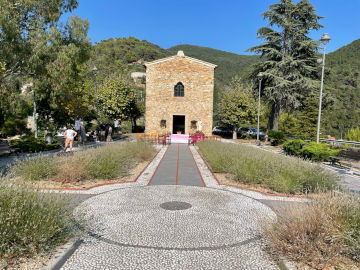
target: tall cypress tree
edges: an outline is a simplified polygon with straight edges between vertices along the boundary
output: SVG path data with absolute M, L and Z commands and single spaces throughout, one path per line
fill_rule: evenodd
M 269 22 L 269 27 L 261 27 L 257 32 L 258 38 L 265 41 L 258 46 L 253 47 L 247 50 L 253 52 L 260 54 L 264 60 L 255 66 L 252 73 L 254 77 L 260 72 L 264 74 L 262 94 L 271 107 L 268 124 L 268 130 L 272 129 L 277 130 L 281 109 L 289 110 L 294 109 L 299 107 L 304 99 L 310 92 L 318 87 L 317 56 L 318 41 L 315 41 L 308 37 L 310 30 L 319 30 L 322 26 L 318 22 L 322 17 L 315 14 L 315 8 L 310 4 L 308 0 L 302 0 L 295 4 L 292 0 L 280 0 L 279 2 L 270 6 L 268 10 L 261 15 Z

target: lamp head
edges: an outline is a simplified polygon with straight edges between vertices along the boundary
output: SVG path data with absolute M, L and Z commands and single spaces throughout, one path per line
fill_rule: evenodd
M 321 43 L 325 45 L 326 44 L 328 44 L 331 39 L 329 35 L 327 34 L 329 33 L 324 33 L 321 38 L 320 41 Z
M 94 66 L 92 70 L 95 74 L 98 70 L 96 66 Z
M 263 73 L 260 72 L 257 76 L 259 80 L 262 80 L 264 76 Z

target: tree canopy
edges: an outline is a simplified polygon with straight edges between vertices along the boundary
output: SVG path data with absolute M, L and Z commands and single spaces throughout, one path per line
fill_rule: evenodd
M 35 72 L 31 68 L 28 61 L 33 54 L 34 45 L 39 37 L 40 31 L 46 31 L 57 23 L 60 17 L 63 13 L 71 11 L 76 8 L 78 4 L 78 0 L 66 0 L 46 1 L 28 0 L 14 1 L 0 0 L 0 62 L 4 63 L 6 67 L 5 78 L 19 74 L 27 74 Z
M 115 77 L 112 77 L 105 80 L 103 85 L 99 88 L 99 98 L 100 108 L 102 113 L 104 117 L 115 119 L 122 121 L 128 119 L 131 114 L 136 106 L 137 99 L 136 98 L 136 93 L 133 88 L 130 84 Z
M 232 79 L 229 87 L 222 93 L 222 97 L 218 105 L 218 117 L 223 124 L 224 125 L 233 128 L 233 137 L 236 138 L 237 134 L 237 129 L 242 125 L 246 125 L 254 123 L 256 118 L 257 112 L 257 104 L 254 98 L 250 87 L 243 84 L 238 76 Z
M 75 115 L 70 115 L 75 110 L 85 105 L 83 98 L 80 103 L 79 98 L 85 96 L 78 93 L 83 92 L 84 78 L 80 75 L 84 70 L 84 65 L 89 58 L 91 46 L 87 33 L 89 25 L 87 21 L 74 16 L 69 19 L 64 26 L 58 22 L 61 15 L 66 12 L 70 12 L 77 7 L 79 1 L 73 0 L 39 1 L 32 0 L 12 1 L 0 0 L 0 61 L 4 76 L 0 76 L 0 89 L 3 102 L 0 103 L 0 119 L 18 118 L 20 114 L 15 112 L 19 104 L 10 101 L 15 99 L 19 101 L 24 100 L 23 104 L 31 104 L 30 100 L 36 98 L 37 109 L 41 123 L 48 126 L 51 120 L 57 127 L 74 119 Z M 19 106 L 23 109 L 22 118 L 29 114 L 28 106 Z M 21 90 L 23 85 L 31 83 L 33 87 Z M 33 91 L 37 95 L 26 95 L 29 90 Z M 68 110 L 76 105 L 76 109 Z
M 271 107 L 271 111 L 269 116 L 268 129 L 278 129 L 278 123 L 281 109 L 289 110 L 297 108 L 301 105 L 302 100 L 312 91 L 318 86 L 318 80 L 317 50 L 318 42 L 311 39 L 308 35 L 311 30 L 317 30 L 322 27 L 318 22 L 321 17 L 315 14 L 315 8 L 306 0 L 302 0 L 294 4 L 292 0 L 280 0 L 279 2 L 270 6 L 268 11 L 264 12 L 263 16 L 269 23 L 269 27 L 262 27 L 257 31 L 258 37 L 265 41 L 258 46 L 250 48 L 249 51 L 261 54 L 263 61 L 256 65 L 252 73 L 253 79 L 261 71 L 264 75 L 262 91 L 264 97 Z

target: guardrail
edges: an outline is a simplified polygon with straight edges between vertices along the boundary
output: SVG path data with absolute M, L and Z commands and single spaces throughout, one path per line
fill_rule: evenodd
M 355 148 L 356 146 L 360 146 L 360 142 L 356 141 L 351 141 L 341 140 L 325 139 L 319 139 L 323 142 L 326 142 L 334 145 L 347 144 L 351 145 Z

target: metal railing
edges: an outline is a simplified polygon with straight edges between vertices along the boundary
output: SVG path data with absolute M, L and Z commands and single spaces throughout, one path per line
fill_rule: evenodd
M 323 142 L 326 142 L 331 144 L 333 145 L 337 145 L 346 144 L 351 145 L 355 148 L 356 146 L 360 146 L 360 142 L 356 141 L 337 140 L 329 139 L 319 139 Z

